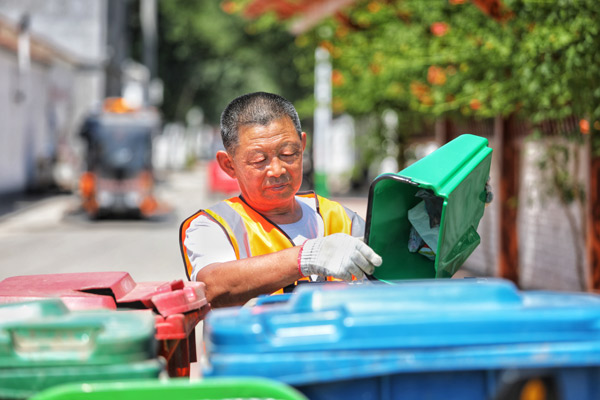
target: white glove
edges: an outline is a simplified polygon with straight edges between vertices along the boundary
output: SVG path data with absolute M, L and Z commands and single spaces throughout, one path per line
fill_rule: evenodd
M 371 275 L 374 271 L 375 266 L 379 266 L 382 262 L 382 258 L 378 255 L 367 245 L 359 239 L 343 233 L 337 233 L 325 237 L 307 240 L 303 245 L 299 261 L 299 267 L 301 272 L 305 277 L 314 274 L 326 277 L 329 276 L 351 282 L 353 274 L 357 279 L 363 279 L 365 273 Z

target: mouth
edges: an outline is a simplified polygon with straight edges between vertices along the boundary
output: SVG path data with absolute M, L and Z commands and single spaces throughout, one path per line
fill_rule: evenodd
M 267 190 L 278 191 L 283 190 L 289 186 L 289 183 L 285 182 L 287 183 L 280 183 L 272 185 L 266 187 Z

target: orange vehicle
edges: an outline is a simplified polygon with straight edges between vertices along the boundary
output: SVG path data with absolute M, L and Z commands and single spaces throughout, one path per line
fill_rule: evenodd
M 79 188 L 83 208 L 91 218 L 113 215 L 132 215 L 144 217 L 152 215 L 156 211 L 157 202 L 154 196 L 154 177 L 152 169 L 152 139 L 160 127 L 160 119 L 154 110 L 130 110 L 120 99 L 109 99 L 103 112 L 89 116 L 85 121 L 81 130 L 81 135 L 86 144 L 86 168 L 79 181 Z

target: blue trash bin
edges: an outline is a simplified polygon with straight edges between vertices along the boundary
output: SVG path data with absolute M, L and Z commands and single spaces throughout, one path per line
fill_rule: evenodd
M 205 321 L 205 338 L 207 346 L 209 366 L 204 372 L 204 376 L 261 376 L 282 381 L 295 387 L 311 399 L 542 399 L 600 399 L 600 295 L 538 291 L 520 291 L 509 281 L 497 279 L 441 280 L 398 281 L 396 285 L 381 283 L 353 284 L 333 283 L 316 287 L 303 285 L 286 301 L 252 307 L 236 307 L 214 310 Z

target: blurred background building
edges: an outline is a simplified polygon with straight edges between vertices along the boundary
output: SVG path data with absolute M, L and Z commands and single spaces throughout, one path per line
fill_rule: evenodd
M 0 86 L 4 95 L 0 100 L 1 126 L 0 135 L 0 193 L 45 189 L 57 182 L 71 185 L 76 171 L 69 167 L 69 162 L 75 162 L 77 148 L 73 143 L 76 130 L 84 114 L 101 101 L 104 95 L 104 62 L 107 56 L 105 42 L 107 26 L 106 15 L 106 4 L 103 0 L 79 1 L 29 1 L 7 0 L 0 3 Z M 66 163 L 64 169 L 57 165 L 60 160 Z

